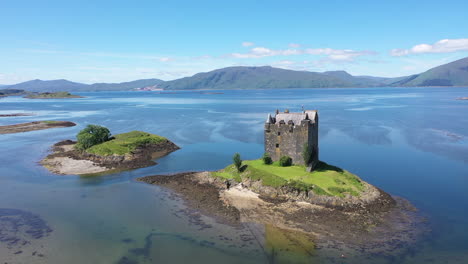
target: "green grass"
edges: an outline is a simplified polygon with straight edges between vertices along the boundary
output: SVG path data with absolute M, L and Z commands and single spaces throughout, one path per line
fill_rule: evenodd
M 166 139 L 157 135 L 139 131 L 131 131 L 131 132 L 115 135 L 113 139 L 109 141 L 93 146 L 87 149 L 86 152 L 93 154 L 104 156 L 114 155 L 121 155 L 128 154 L 135 150 L 138 147 L 143 146 L 149 144 L 156 144 L 165 141 Z
M 357 176 L 349 172 L 334 166 L 329 165 L 321 161 L 316 169 L 311 173 L 307 172 L 304 166 L 293 165 L 288 167 L 280 167 L 276 161 L 270 165 L 263 164 L 262 160 L 248 160 L 243 162 L 244 170 L 240 173 L 231 165 L 220 171 L 211 173 L 215 177 L 220 177 L 226 179 L 232 179 L 239 181 L 245 178 L 249 178 L 253 180 L 261 180 L 263 185 L 274 187 L 288 186 L 303 191 L 313 190 L 317 195 L 326 195 L 344 197 L 346 193 L 357 197 L 364 189 L 362 182 Z

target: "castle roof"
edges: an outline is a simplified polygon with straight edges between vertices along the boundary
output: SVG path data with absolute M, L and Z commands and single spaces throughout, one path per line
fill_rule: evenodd
M 286 124 L 290 121 L 291 121 L 295 124 L 300 124 L 302 120 L 310 120 L 313 122 L 315 122 L 317 115 L 317 111 L 315 110 L 306 110 L 306 111 L 298 113 L 277 113 L 275 117 L 275 122 L 279 122 L 283 120 Z

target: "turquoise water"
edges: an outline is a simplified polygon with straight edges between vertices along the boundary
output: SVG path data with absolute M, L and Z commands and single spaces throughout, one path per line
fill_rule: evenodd
M 212 228 L 202 228 L 191 220 L 182 201 L 172 196 L 170 192 L 162 188 L 135 182 L 136 177 L 185 171 L 220 169 L 229 164 L 233 153 L 240 152 L 243 159 L 256 159 L 263 153 L 263 123 L 268 113 L 273 113 L 276 108 L 300 111 L 302 104 L 307 109 L 318 109 L 320 117 L 320 155 L 322 160 L 346 169 L 392 194 L 408 199 L 428 218 L 432 230 L 429 236 L 402 255 L 388 256 L 370 256 L 363 252 L 362 256 L 344 260 L 334 258 L 339 252 L 316 250 L 309 262 L 366 263 L 465 263 L 468 259 L 468 194 L 468 101 L 453 100 L 468 94 L 468 88 L 366 88 L 362 89 L 307 89 L 236 91 L 225 91 L 221 94 L 205 94 L 190 92 L 171 94 L 160 94 L 156 92 L 118 92 L 80 93 L 87 98 L 79 99 L 32 100 L 17 97 L 0 98 L 0 114 L 23 112 L 37 114 L 33 116 L 0 118 L 1 125 L 40 120 L 64 120 L 76 122 L 78 126 L 0 136 L 0 208 L 20 209 L 41 216 L 52 230 L 48 236 L 34 240 L 30 244 L 10 247 L 0 242 L 0 261 L 11 263 L 225 263 L 267 263 L 269 258 L 255 241 L 243 241 L 240 235 L 249 235 L 249 230 L 233 228 L 216 223 L 208 217 L 200 216 Z M 62 176 L 52 174 L 36 163 L 48 154 L 49 147 L 57 141 L 71 139 L 87 124 L 98 124 L 106 126 L 115 134 L 132 130 L 142 130 L 165 136 L 183 148 L 158 160 L 159 165 L 97 177 Z

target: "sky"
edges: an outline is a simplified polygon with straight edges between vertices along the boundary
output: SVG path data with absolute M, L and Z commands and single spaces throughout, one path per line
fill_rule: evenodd
M 345 70 L 354 75 L 367 75 L 387 77 L 404 76 L 422 72 L 436 66 L 468 56 L 468 1 L 431 1 L 388 0 L 374 1 L 312 1 L 277 1 L 271 0 L 201 1 L 137 1 L 46 1 L 0 0 L 0 84 L 12 84 L 35 79 L 64 79 L 84 83 L 107 82 L 119 82 L 150 78 L 170 80 L 229 66 L 270 66 L 288 69 L 320 72 L 332 70 Z

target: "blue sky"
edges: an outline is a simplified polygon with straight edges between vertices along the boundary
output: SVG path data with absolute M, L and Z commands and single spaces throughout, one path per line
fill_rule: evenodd
M 168 80 L 192 75 L 196 73 L 231 66 L 252 66 L 269 65 L 288 69 L 314 71 L 345 70 L 354 75 L 395 76 L 408 75 L 421 72 L 435 66 L 468 56 L 468 1 L 310 1 L 113 1 L 0 1 L 0 84 L 11 84 L 33 79 L 66 79 L 83 83 L 104 82 L 119 82 L 145 78 L 157 78 Z

